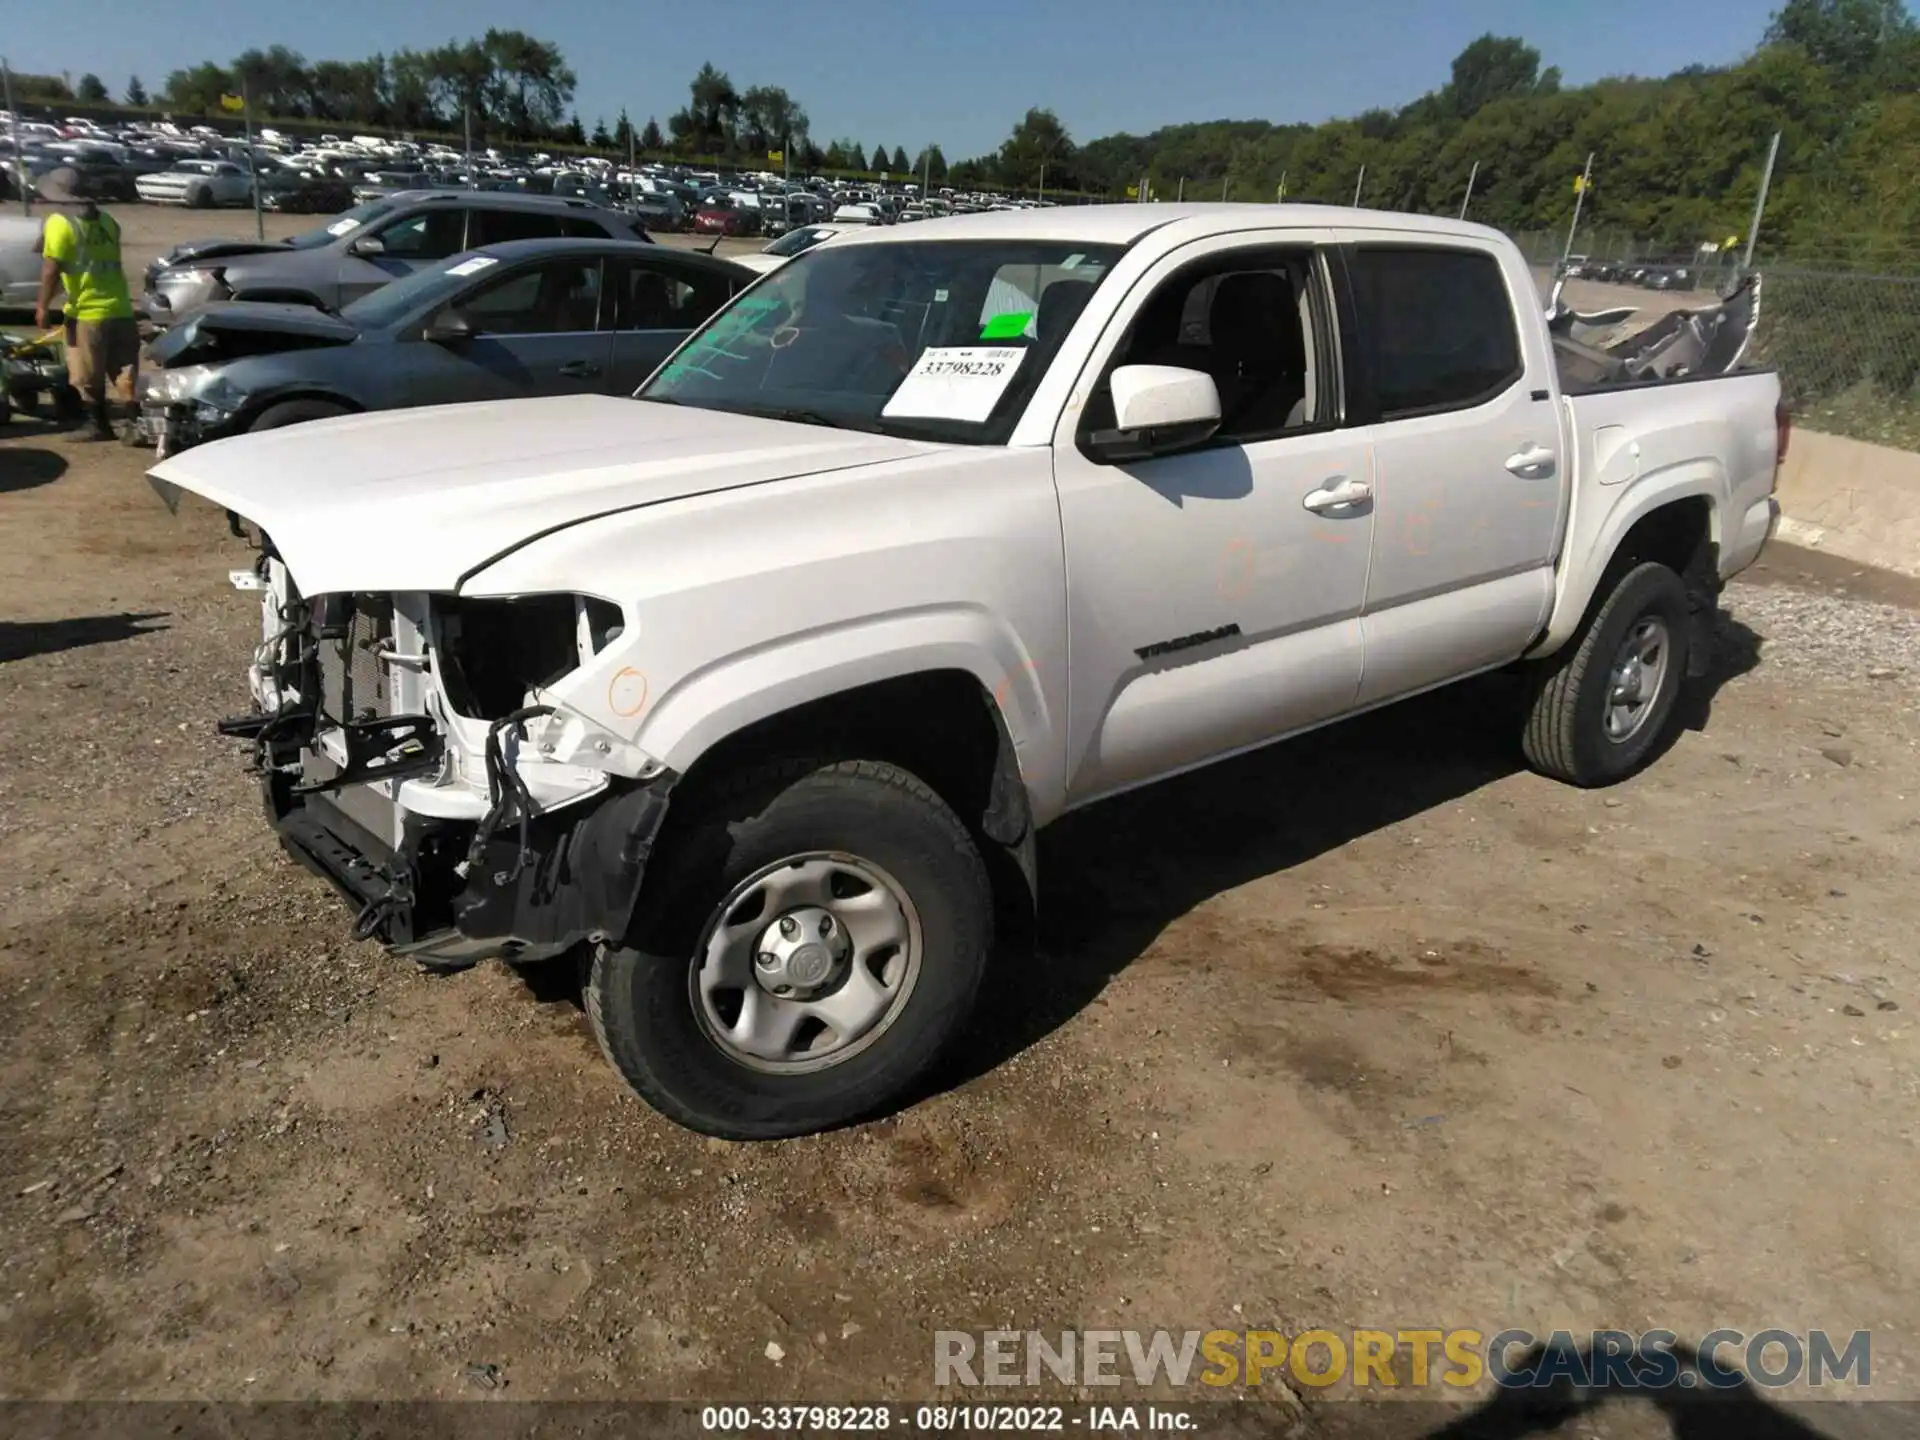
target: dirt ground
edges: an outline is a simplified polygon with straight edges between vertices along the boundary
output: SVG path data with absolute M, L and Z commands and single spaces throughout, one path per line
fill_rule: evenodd
M 567 974 L 493 966 L 436 979 L 348 939 L 345 908 L 271 844 L 240 754 L 212 725 L 238 708 L 258 612 L 224 577 L 251 557 L 205 506 L 170 517 L 142 480 L 142 453 L 66 442 L 22 424 L 0 443 L 0 1297 L 0 1399 L 908 1398 L 930 1391 L 935 1329 L 1468 1327 L 1873 1330 L 1873 1394 L 1920 1399 L 1917 1031 L 1920 913 L 1920 586 L 1781 547 L 1729 593 L 1721 671 L 1691 699 L 1691 727 L 1646 775 L 1605 794 L 1569 790 L 1518 770 L 1510 692 L 1500 680 L 1458 688 L 1069 817 L 1042 837 L 1044 913 L 1035 954 L 1008 956 L 962 1072 L 898 1117 L 822 1138 L 751 1147 L 706 1141 L 668 1125 L 626 1093 L 592 1046 Z M 1348 1403 L 1334 1390 L 1283 1412 L 1309 1433 L 1421 1434 L 1429 1420 Z M 1666 1434 L 1626 1410 L 1565 1434 Z

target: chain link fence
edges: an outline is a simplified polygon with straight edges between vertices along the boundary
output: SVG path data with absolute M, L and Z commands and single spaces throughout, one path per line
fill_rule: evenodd
M 1761 320 L 1754 351 L 1755 360 L 1778 366 L 1786 396 L 1798 425 L 1909 450 L 1920 450 L 1920 276 L 1858 274 L 1759 266 L 1763 277 Z
M 1836 265 L 1806 266 L 1761 261 L 1756 266 L 1764 281 L 1760 326 L 1750 358 L 1777 367 L 1797 425 L 1880 444 L 1920 452 L 1920 265 L 1910 273 L 1877 273 Z M 1738 250 L 1703 252 L 1692 247 L 1583 230 L 1573 253 L 1586 256 L 1585 275 L 1641 289 L 1631 276 L 1636 265 L 1688 263 L 1691 284 L 1645 297 L 1646 311 L 1708 305 L 1732 288 L 1740 274 Z M 1547 287 L 1565 249 L 1564 233 L 1522 232 L 1512 236 Z M 1631 303 L 1637 295 L 1622 294 L 1607 303 Z

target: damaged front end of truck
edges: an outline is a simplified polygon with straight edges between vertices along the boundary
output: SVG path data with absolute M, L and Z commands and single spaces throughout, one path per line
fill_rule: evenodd
M 552 594 L 500 599 L 429 592 L 300 594 L 270 538 L 261 534 L 259 563 L 232 576 L 235 586 L 262 596 L 262 633 L 249 671 L 252 711 L 219 722 L 220 732 L 249 744 L 271 822 L 291 855 L 332 883 L 355 908 L 353 933 L 434 968 L 460 968 L 492 957 L 530 963 L 625 935 L 676 776 L 568 703 L 580 684 L 606 685 L 593 663 L 624 628 L 620 606 L 592 595 Z

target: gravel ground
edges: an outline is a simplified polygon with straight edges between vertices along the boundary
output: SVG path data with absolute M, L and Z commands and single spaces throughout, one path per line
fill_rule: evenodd
M 1009 956 L 965 1058 L 938 1092 L 892 1119 L 834 1135 L 759 1147 L 709 1143 L 665 1124 L 625 1093 L 591 1046 L 568 974 L 493 966 L 433 979 L 349 940 L 343 908 L 270 844 L 240 758 L 211 725 L 244 703 L 240 673 L 258 619 L 223 577 L 248 557 L 206 506 L 166 515 L 126 449 L 74 446 L 18 426 L 0 456 L 0 1088 L 0 1397 L 191 1399 L 901 1399 L 928 1394 L 934 1330 L 1012 1327 L 1608 1326 L 1872 1329 L 1875 1394 L 1920 1400 L 1920 1249 L 1910 1217 L 1917 1163 L 1920 868 L 1920 586 L 1780 546 L 1727 593 L 1721 670 L 1689 697 L 1689 725 L 1647 773 L 1604 794 L 1566 790 L 1518 770 L 1510 689 L 1497 680 L 1450 690 L 1070 816 L 1042 837 L 1045 908 L 1034 953 Z M 1322 1435 L 1426 1433 L 1433 1411 L 1271 1391 L 1266 1418 Z M 1641 1410 L 1607 1411 L 1563 1432 L 1610 1439 L 1668 1432 Z M 1827 1406 L 1818 1433 L 1847 1433 Z

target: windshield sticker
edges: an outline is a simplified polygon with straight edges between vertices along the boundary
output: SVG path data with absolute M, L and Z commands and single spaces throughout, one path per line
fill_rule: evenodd
M 942 303 L 947 301 L 949 297 L 949 290 L 945 288 L 935 289 L 933 298 L 935 303 Z
M 705 331 L 685 345 L 680 353 L 663 368 L 661 380 L 672 383 L 691 372 L 713 379 L 722 378 L 701 363 L 716 356 L 739 360 L 747 357 L 729 348 L 731 343 L 749 333 L 770 314 L 787 307 L 785 300 L 745 294 L 715 316 Z
M 886 418 L 928 418 L 980 423 L 987 421 L 1028 352 L 1020 347 L 939 347 L 925 350 L 880 413 Z
M 1035 315 L 1030 311 L 1016 311 L 996 314 L 984 322 L 979 338 L 983 340 L 1000 340 L 1020 338 L 1028 334 Z
M 361 222 L 357 217 L 344 216 L 325 228 L 328 234 L 337 237 L 345 234 L 359 227 Z
M 445 273 L 452 276 L 466 276 L 474 274 L 499 262 L 494 257 L 484 256 L 475 256 L 450 267 Z
M 1060 268 L 1068 270 L 1074 269 L 1085 261 L 1084 253 L 1077 252 L 1070 255 L 1063 260 Z

